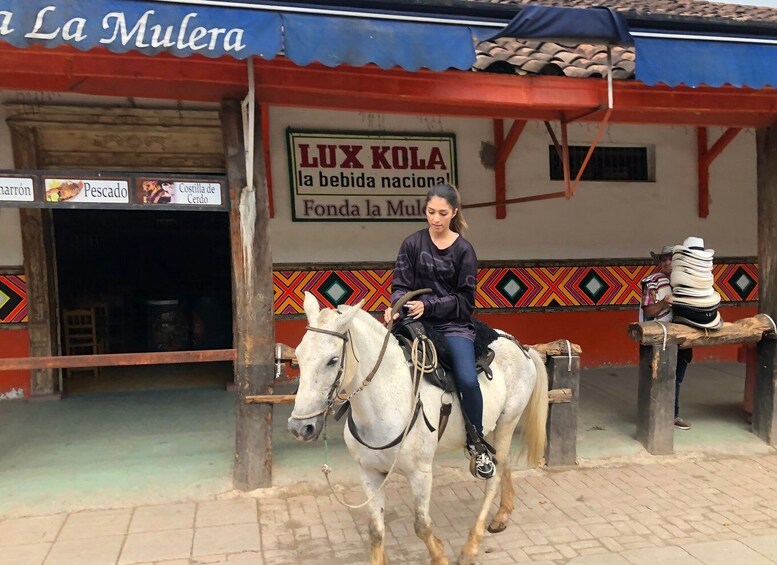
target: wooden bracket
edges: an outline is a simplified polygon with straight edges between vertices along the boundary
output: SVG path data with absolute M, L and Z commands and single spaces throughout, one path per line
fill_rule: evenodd
M 549 122 L 545 122 L 546 127 L 556 148 L 560 153 L 562 163 L 565 187 L 565 196 L 568 200 L 573 196 L 580 181 L 586 169 L 595 149 L 599 142 L 609 122 L 610 117 L 612 113 L 612 108 L 607 108 L 603 117 L 599 124 L 597 131 L 589 147 L 585 157 L 573 182 L 571 179 L 571 170 L 568 137 L 568 124 L 575 120 L 600 110 L 602 108 L 598 108 L 590 112 L 586 113 L 573 119 L 569 119 L 563 116 L 560 121 L 561 133 L 561 143 L 560 147 L 557 139 Z
M 504 120 L 500 119 L 493 119 L 494 144 L 496 151 L 495 165 L 494 169 L 495 173 L 495 202 L 502 202 L 496 205 L 496 219 L 502 219 L 506 218 L 506 207 L 504 202 L 506 198 L 506 163 L 511 152 L 522 132 L 526 124 L 526 120 L 514 120 L 506 137 L 504 135 Z
M 698 214 L 700 218 L 707 218 L 709 214 L 709 169 L 711 164 L 714 160 L 736 136 L 740 132 L 742 128 L 731 127 L 727 129 L 715 143 L 708 150 L 708 132 L 706 127 L 699 127 L 697 130 L 697 160 L 698 182 Z
M 269 105 L 265 103 L 260 103 L 260 115 L 264 155 L 266 183 L 268 194 L 269 212 L 270 218 L 274 218 L 274 211 L 273 188 L 271 166 L 270 139 L 269 126 L 270 122 L 269 113 Z

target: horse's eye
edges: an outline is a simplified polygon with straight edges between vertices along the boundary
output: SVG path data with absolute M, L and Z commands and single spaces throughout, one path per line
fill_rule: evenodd
M 327 363 L 327 366 L 330 367 L 335 366 L 338 362 L 338 357 L 334 356 L 336 357 L 332 357 Z

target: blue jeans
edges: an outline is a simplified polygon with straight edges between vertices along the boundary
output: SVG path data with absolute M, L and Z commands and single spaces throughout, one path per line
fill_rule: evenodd
M 676 372 L 676 378 L 674 416 L 676 419 L 679 415 L 679 404 L 680 388 L 684 378 L 686 370 L 693 357 L 693 350 L 689 348 L 687 349 L 678 349 Z
M 462 409 L 481 437 L 483 433 L 482 423 L 483 401 L 476 370 L 476 362 L 473 342 L 465 337 L 453 336 L 445 336 L 451 354 L 453 367 L 454 378 L 457 385 L 461 400 Z

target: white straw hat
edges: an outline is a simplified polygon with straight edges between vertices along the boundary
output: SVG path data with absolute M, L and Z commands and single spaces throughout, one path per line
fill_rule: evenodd
M 682 245 L 675 246 L 673 250 L 674 254 L 678 252 L 703 259 L 711 259 L 714 255 L 714 249 L 705 249 L 704 242 L 702 238 L 692 236 L 687 238 L 684 241 Z

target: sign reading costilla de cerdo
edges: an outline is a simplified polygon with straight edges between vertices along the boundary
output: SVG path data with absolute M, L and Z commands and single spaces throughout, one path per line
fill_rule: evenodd
M 44 194 L 45 202 L 51 204 L 109 204 L 126 205 L 130 203 L 129 184 L 128 179 L 117 179 L 103 178 L 97 179 L 64 177 L 54 178 L 44 177 Z
M 93 0 L 78 2 L 71 0 L 3 0 L 0 4 L 0 39 L 20 49 L 35 45 L 54 47 L 66 45 L 83 50 L 99 47 L 120 53 L 135 51 L 150 55 L 165 51 L 178 56 L 201 54 L 211 57 L 229 56 L 240 58 L 257 55 L 268 59 L 274 57 L 282 48 L 281 15 L 265 11 L 151 1 L 123 0 Z
M 0 176 L 0 202 L 17 202 L 21 203 L 26 202 L 33 202 L 35 199 L 35 180 L 33 177 L 17 176 Z
M 441 183 L 457 184 L 455 135 L 451 134 L 406 134 L 296 131 L 289 129 L 287 138 L 288 144 L 292 201 L 292 218 L 296 221 L 404 221 L 422 219 L 425 196 L 430 188 Z
M 221 207 L 224 202 L 222 198 L 223 183 L 215 180 L 160 178 L 141 178 L 136 178 L 136 198 L 137 202 L 148 205 L 192 206 L 203 207 Z

